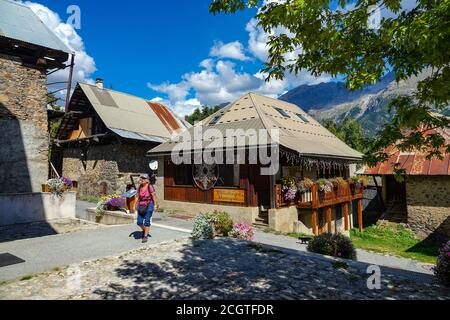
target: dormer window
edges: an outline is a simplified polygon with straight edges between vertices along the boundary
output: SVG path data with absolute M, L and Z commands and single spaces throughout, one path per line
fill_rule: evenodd
M 302 121 L 306 123 L 310 123 L 310 121 L 304 116 L 302 114 L 296 113 L 296 114 Z
M 278 111 L 278 113 L 280 113 L 283 117 L 287 118 L 290 118 L 289 114 L 284 110 L 280 108 L 276 108 L 274 109 Z
M 222 117 L 224 115 L 218 115 L 214 117 L 213 118 L 209 123 L 209 124 L 207 125 L 212 126 L 218 123 L 218 122 Z

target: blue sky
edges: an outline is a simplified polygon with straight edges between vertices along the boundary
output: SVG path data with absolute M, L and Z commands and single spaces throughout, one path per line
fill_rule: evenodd
M 295 77 L 291 75 L 285 80 L 265 83 L 265 75 L 259 74 L 267 53 L 265 43 L 267 36 L 256 24 L 254 17 L 256 10 L 248 10 L 228 15 L 213 15 L 208 12 L 210 0 L 181 1 L 131 0 L 127 2 L 119 1 L 56 0 L 25 1 L 52 30 L 77 53 L 75 80 L 90 82 L 101 76 L 105 82 L 105 87 L 129 93 L 151 100 L 159 101 L 170 106 L 181 115 L 190 113 L 194 108 L 204 105 L 213 105 L 234 100 L 246 92 L 251 91 L 275 97 L 300 84 L 312 84 L 331 80 L 327 77 L 315 78 L 305 72 Z M 66 9 L 73 4 L 79 6 L 81 13 L 81 29 L 76 29 L 66 23 L 69 16 Z M 53 76 L 49 81 L 62 80 L 67 76 L 65 71 Z
M 151 100 L 159 101 L 171 107 L 180 115 L 190 114 L 194 108 L 204 105 L 213 105 L 232 101 L 249 91 L 257 92 L 268 96 L 277 97 L 292 88 L 302 84 L 314 84 L 333 80 L 326 75 L 317 78 L 313 77 L 305 70 L 297 75 L 286 74 L 286 79 L 268 82 L 264 81 L 266 75 L 259 73 L 267 56 L 266 42 L 268 35 L 257 26 L 254 17 L 256 10 L 246 10 L 235 14 L 214 16 L 208 12 L 210 0 L 187 1 L 183 0 L 164 1 L 150 0 L 109 1 L 65 0 L 37 0 L 25 2 L 65 43 L 77 53 L 75 81 L 92 82 L 98 77 L 104 78 L 106 87 L 136 95 Z M 66 9 L 74 3 L 81 9 L 81 29 L 74 29 L 72 25 L 66 23 L 69 16 Z M 67 70 L 51 76 L 50 82 L 67 79 Z M 281 29 L 273 32 L 278 33 L 287 31 Z

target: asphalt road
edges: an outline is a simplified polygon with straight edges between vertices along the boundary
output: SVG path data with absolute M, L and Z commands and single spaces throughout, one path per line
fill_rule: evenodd
M 188 237 L 188 233 L 182 231 L 175 227 L 170 229 L 153 226 L 151 236 L 147 244 L 142 244 L 140 239 L 141 233 L 139 228 L 134 225 L 126 225 L 124 226 L 106 227 L 93 230 L 88 230 L 74 233 L 46 236 L 39 238 L 21 240 L 3 243 L 0 244 L 0 253 L 9 253 L 25 260 L 25 263 L 18 264 L 0 268 L 0 281 L 6 281 L 29 275 L 36 273 L 48 271 L 54 268 L 66 266 L 75 263 L 102 258 L 119 254 L 145 246 L 160 243 L 166 241 Z

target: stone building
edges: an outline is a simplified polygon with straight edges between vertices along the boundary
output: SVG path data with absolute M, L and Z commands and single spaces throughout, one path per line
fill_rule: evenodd
M 406 223 L 422 238 L 427 238 L 440 242 L 450 239 L 450 154 L 444 154 L 444 150 L 440 150 L 444 155 L 444 160 L 434 159 L 426 160 L 427 153 L 414 150 L 407 152 L 400 152 L 394 145 L 386 149 L 386 153 L 391 157 L 384 163 L 379 163 L 375 168 L 366 168 L 364 174 L 372 176 L 382 176 L 382 197 L 386 210 L 382 218 L 389 221 Z M 397 163 L 400 169 L 405 169 L 404 181 L 400 182 L 394 178 L 394 167 Z M 450 128 L 439 131 L 450 145 Z M 433 133 L 433 131 L 424 134 Z
M 127 94 L 103 88 L 103 82 L 100 78 L 95 85 L 78 83 L 71 98 L 68 111 L 63 118 L 55 142 L 55 157 L 52 161 L 59 172 L 69 178 L 78 182 L 78 193 L 83 196 L 89 195 L 96 196 L 125 192 L 127 185 L 135 184 L 139 174 L 149 172 L 149 159 L 145 156 L 148 150 L 168 140 L 173 136 L 185 130 L 189 124 L 175 116 L 170 109 L 160 104 L 152 102 Z
M 50 31 L 28 7 L 17 3 L 5 0 L 0 0 L 0 147 L 0 194 L 40 192 L 41 186 L 48 178 L 48 140 L 46 71 L 65 68 L 65 63 L 68 59 L 70 50 Z

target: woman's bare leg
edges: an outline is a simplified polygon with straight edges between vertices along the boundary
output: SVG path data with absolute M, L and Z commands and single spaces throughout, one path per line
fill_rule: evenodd
M 147 237 L 149 235 L 150 231 L 150 227 L 144 227 L 143 233 L 144 231 L 144 236 Z

